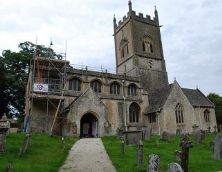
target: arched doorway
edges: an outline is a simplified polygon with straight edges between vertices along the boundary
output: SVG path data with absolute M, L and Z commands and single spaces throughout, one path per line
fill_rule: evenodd
M 80 137 L 97 137 L 98 135 L 98 121 L 96 117 L 92 114 L 90 113 L 86 113 L 86 114 L 82 116 L 80 123 L 81 123 L 80 128 Z

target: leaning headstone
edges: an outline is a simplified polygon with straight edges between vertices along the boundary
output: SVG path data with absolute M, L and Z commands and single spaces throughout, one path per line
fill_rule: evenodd
M 160 157 L 157 155 L 153 154 L 149 156 L 149 164 L 147 170 L 147 172 L 159 172 L 159 167 Z
M 151 127 L 147 127 L 143 129 L 144 135 L 144 140 L 151 140 L 152 130 L 152 128 Z
M 140 140 L 138 144 L 137 153 L 137 167 L 140 167 L 142 165 L 143 159 L 143 144 L 141 140 Z
M 222 160 L 222 133 L 218 133 L 220 134 L 217 134 L 214 140 L 213 149 L 213 159 L 220 160 Z
M 169 142 L 170 140 L 170 134 L 168 132 L 164 131 L 162 134 L 160 139 L 164 141 L 165 141 Z
M 181 157 L 181 166 L 184 171 L 184 172 L 188 172 L 188 168 L 189 156 L 189 148 L 193 147 L 192 146 L 192 144 L 189 140 L 189 139 L 188 135 L 185 135 L 182 139 L 180 143 L 181 148 L 182 146 Z
M 171 172 L 183 172 L 182 168 L 181 167 L 178 163 L 172 163 L 168 164 L 168 171 Z
M 202 134 L 200 129 L 196 129 L 195 134 L 195 140 L 196 144 L 201 144 L 202 142 Z

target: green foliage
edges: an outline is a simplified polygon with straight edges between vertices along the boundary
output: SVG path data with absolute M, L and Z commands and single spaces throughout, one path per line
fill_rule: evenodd
M 63 163 L 67 156 L 70 149 L 74 143 L 77 139 L 73 138 L 65 138 L 65 147 L 63 150 L 61 143 L 61 137 L 51 137 L 47 135 L 40 134 L 36 134 L 32 135 L 31 145 L 28 149 L 26 153 L 21 157 L 18 156 L 19 150 L 23 142 L 25 135 L 20 133 L 21 134 L 11 134 L 7 136 L 7 150 L 6 154 L 0 154 L 0 171 L 5 171 L 5 169 L 9 161 L 12 162 L 13 166 L 13 172 L 53 172 L 58 171 L 59 168 Z
M 102 138 L 104 145 L 109 156 L 112 161 L 118 172 L 146 172 L 148 161 L 148 156 L 152 154 L 158 154 L 160 157 L 160 164 L 159 168 L 160 172 L 167 172 L 168 164 L 172 162 L 177 162 L 175 158 L 174 152 L 177 150 L 181 150 L 180 146 L 179 148 L 180 138 L 177 136 L 173 137 L 169 142 L 159 141 L 159 147 L 156 146 L 156 141 L 159 140 L 159 136 L 153 136 L 151 141 L 144 141 L 144 148 L 143 165 L 138 169 L 136 164 L 137 150 L 137 146 L 133 145 L 127 145 L 126 148 L 125 155 L 121 157 L 120 144 L 120 140 L 115 137 L 106 137 Z M 209 172 L 218 171 L 222 169 L 222 165 L 221 161 L 215 160 L 212 159 L 212 152 L 210 147 L 209 142 L 213 140 L 216 135 L 212 134 L 207 136 L 203 143 L 199 145 L 193 144 L 193 148 L 190 148 L 189 165 L 189 171 L 196 172 Z M 192 143 L 195 143 L 193 137 L 191 137 Z
M 211 93 L 207 96 L 210 101 L 214 103 L 215 107 L 215 111 L 217 122 L 218 124 L 222 124 L 222 96 L 220 96 L 214 93 Z
M 10 116 L 15 115 L 20 116 L 24 114 L 25 98 L 25 90 L 28 77 L 29 69 L 30 65 L 30 61 L 33 57 L 33 53 L 34 55 L 35 51 L 37 55 L 54 58 L 60 58 L 61 56 L 55 53 L 53 49 L 46 47 L 43 45 L 36 45 L 30 42 L 23 42 L 25 43 L 20 43 L 18 47 L 19 47 L 20 51 L 18 52 L 13 52 L 10 50 L 5 50 L 2 52 L 2 56 L 0 56 L 0 84 L 1 82 L 0 89 L 0 118 L 4 113 L 9 114 L 10 112 Z

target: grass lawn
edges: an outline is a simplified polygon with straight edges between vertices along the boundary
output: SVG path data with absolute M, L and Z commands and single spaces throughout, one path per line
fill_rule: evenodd
M 77 139 L 73 138 L 65 138 L 65 146 L 64 150 L 62 149 L 61 142 L 61 137 L 59 137 L 55 136 L 51 137 L 45 134 L 34 134 L 32 135 L 31 144 L 27 151 L 22 157 L 18 157 L 19 150 L 21 145 L 22 145 L 25 135 L 24 133 L 20 133 L 16 134 L 11 134 L 7 135 L 7 150 L 6 154 L 0 154 L 0 170 L 1 172 L 5 171 L 5 169 L 8 163 L 8 161 L 11 161 L 13 165 L 13 172 L 57 172 L 59 168 L 63 163 L 66 158 L 69 151 L 72 146 Z
M 159 140 L 159 136 L 153 136 L 151 141 L 144 141 L 144 148 L 143 165 L 138 169 L 136 165 L 137 147 L 134 145 L 127 145 L 125 151 L 125 155 L 121 158 L 120 147 L 120 140 L 115 137 L 106 137 L 102 138 L 104 145 L 109 156 L 112 161 L 118 172 L 146 172 L 148 161 L 148 155 L 153 154 L 158 154 L 160 157 L 160 164 L 159 168 L 160 172 L 167 172 L 168 164 L 172 162 L 176 162 L 174 154 L 175 150 L 181 150 L 180 146 L 179 148 L 180 139 L 178 136 L 172 137 L 169 143 L 162 141 L 161 140 L 158 148 L 156 145 L 156 140 Z M 215 172 L 222 171 L 222 161 L 212 160 L 212 152 L 209 145 L 209 142 L 214 140 L 215 135 L 212 134 L 207 136 L 201 145 L 196 145 L 193 136 L 191 136 L 191 140 L 193 144 L 193 148 L 190 149 L 189 164 L 189 172 Z

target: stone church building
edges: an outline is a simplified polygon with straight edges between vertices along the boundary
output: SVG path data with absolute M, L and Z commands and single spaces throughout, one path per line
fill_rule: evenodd
M 194 129 L 198 127 L 202 130 L 207 130 L 214 131 L 217 125 L 215 116 L 214 105 L 199 89 L 193 89 L 183 88 L 175 81 L 169 85 L 163 52 L 158 14 L 155 8 L 153 19 L 148 15 L 145 16 L 141 13 L 137 14 L 133 11 L 131 2 L 129 1 L 129 10 L 127 14 L 122 20 L 117 23 L 115 16 L 113 22 L 116 63 L 116 74 L 90 70 L 88 68 L 80 69 L 71 66 L 68 61 L 60 59 L 53 59 L 36 54 L 30 73 L 26 94 L 26 123 L 30 122 L 30 130 L 34 132 L 43 132 L 86 137 L 100 137 L 106 135 L 114 135 L 121 131 L 128 131 L 141 130 L 145 127 L 152 127 L 153 134 L 160 134 L 164 131 L 175 134 L 178 131 L 185 133 L 191 133 Z

